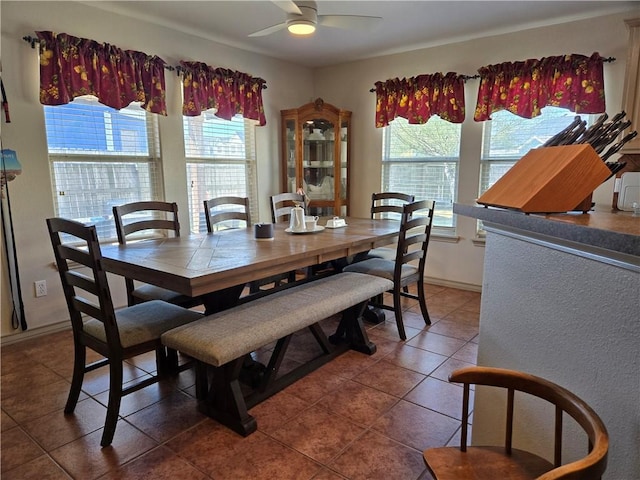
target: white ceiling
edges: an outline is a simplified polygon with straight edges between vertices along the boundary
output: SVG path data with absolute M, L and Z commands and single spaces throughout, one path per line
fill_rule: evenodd
M 635 10 L 635 15 L 640 14 L 640 1 L 488 1 L 366 0 L 317 0 L 319 15 L 334 14 L 377 16 L 384 19 L 372 30 L 367 32 L 321 27 L 311 37 L 294 37 L 285 30 L 263 37 L 248 37 L 249 34 L 284 21 L 286 13 L 269 0 L 197 1 L 99 1 L 82 2 L 99 8 L 139 18 L 217 42 L 285 60 L 308 67 L 321 67 L 381 55 L 395 53 L 530 28 L 609 14 Z

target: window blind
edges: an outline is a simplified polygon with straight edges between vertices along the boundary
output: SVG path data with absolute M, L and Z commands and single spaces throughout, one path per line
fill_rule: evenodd
M 222 196 L 240 196 L 249 198 L 252 219 L 258 219 L 255 136 L 255 121 L 236 116 L 230 121 L 218 118 L 212 112 L 205 112 L 196 117 L 183 116 L 183 121 L 189 202 L 192 232 L 206 232 L 206 223 L 203 205 L 204 200 Z
M 93 97 L 79 97 L 69 104 L 57 106 L 44 106 L 44 113 L 55 213 L 58 216 L 96 225 L 100 241 L 112 241 L 117 238 L 112 213 L 112 206 L 137 201 L 162 199 L 160 152 L 157 119 L 142 109 L 137 103 L 119 111 L 102 105 Z
M 434 115 L 424 124 L 409 124 L 407 120 L 399 117 L 393 120 L 385 129 L 383 138 L 382 181 L 382 191 L 395 191 L 414 195 L 416 200 L 435 200 L 434 228 L 453 229 L 455 225 L 453 213 L 453 204 L 457 193 L 461 132 L 461 125 L 445 121 Z

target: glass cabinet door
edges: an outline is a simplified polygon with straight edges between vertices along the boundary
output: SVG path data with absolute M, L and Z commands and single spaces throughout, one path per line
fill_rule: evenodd
M 335 131 L 334 124 L 325 119 L 315 118 L 303 124 L 303 154 L 302 158 L 303 168 L 303 187 L 311 201 L 310 207 L 316 206 L 315 215 L 325 215 L 334 213 L 326 208 L 318 209 L 319 201 L 332 201 L 335 197 L 335 164 L 334 160 L 335 150 Z
M 285 121 L 285 131 L 286 139 L 284 149 L 286 157 L 286 191 L 295 192 L 297 188 L 296 171 L 296 129 L 295 131 L 296 124 L 295 120 L 291 119 Z

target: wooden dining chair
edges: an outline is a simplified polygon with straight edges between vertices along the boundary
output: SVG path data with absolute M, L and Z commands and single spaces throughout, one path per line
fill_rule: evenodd
M 251 227 L 251 222 L 249 198 L 236 196 L 221 196 L 204 201 L 204 209 L 208 232 L 212 232 L 220 228 L 235 228 L 237 221 L 242 221 L 244 227 Z
M 102 446 L 110 445 L 115 432 L 122 397 L 156 382 L 161 378 L 177 370 L 177 358 L 171 358 L 160 340 L 161 334 L 173 328 L 202 318 L 201 314 L 166 302 L 155 300 L 120 309 L 114 310 L 106 273 L 103 267 L 101 250 L 95 226 L 87 226 L 75 221 L 58 218 L 48 218 L 47 224 L 73 330 L 74 354 L 73 376 L 64 412 L 68 415 L 74 411 L 80 395 L 85 373 L 103 366 L 109 367 L 109 392 L 106 417 L 101 442 Z M 145 376 L 138 381 L 123 387 L 123 362 L 127 359 L 149 351 L 156 351 L 157 371 Z M 104 358 L 86 365 L 87 348 L 95 351 Z M 62 237 L 70 241 L 62 244 Z
M 387 278 L 394 281 L 394 287 L 392 291 L 393 305 L 385 305 L 383 295 L 371 300 L 371 306 L 394 311 L 399 335 L 402 340 L 406 340 L 406 334 L 403 323 L 401 298 L 406 297 L 418 300 L 423 318 L 427 326 L 431 323 L 427 308 L 424 287 L 424 272 L 435 207 L 435 201 L 424 200 L 405 204 L 402 208 L 401 220 L 395 259 L 389 260 L 378 258 L 372 258 L 349 265 L 342 271 L 364 273 Z M 405 290 L 410 284 L 415 284 L 417 295 Z
M 304 205 L 304 195 L 296 193 L 283 193 L 274 195 L 270 196 L 271 203 L 272 223 L 281 223 L 289 220 L 291 212 L 291 208 L 297 203 L 300 203 Z
M 424 460 L 430 472 L 436 480 L 498 479 L 505 480 L 558 480 L 562 479 L 581 480 L 599 480 L 606 470 L 609 440 L 606 427 L 594 410 L 575 394 L 560 386 L 542 378 L 515 370 L 472 366 L 453 371 L 448 381 L 463 384 L 462 430 L 460 447 L 449 447 L 431 448 L 424 451 Z M 516 391 L 520 400 L 521 396 L 533 396 L 544 400 L 555 406 L 554 453 L 553 462 L 527 451 L 514 448 L 512 444 Z M 472 385 L 482 385 L 506 389 L 506 426 L 504 446 L 467 446 L 470 389 Z M 566 464 L 562 463 L 563 414 L 569 414 L 584 431 L 587 449 L 586 456 Z M 543 419 L 534 419 L 539 423 Z M 534 429 L 526 428 L 533 433 Z M 530 419 L 523 421 L 529 423 Z
M 407 203 L 414 202 L 416 196 L 399 192 L 381 192 L 372 194 L 370 215 L 372 219 L 379 218 L 395 218 L 400 219 L 403 212 L 402 208 Z M 379 247 L 369 250 L 367 256 L 371 258 L 381 258 L 389 260 L 394 260 L 396 255 L 396 249 L 389 247 Z
M 143 231 L 151 234 L 161 232 L 166 235 L 180 236 L 180 226 L 178 216 L 178 207 L 176 203 L 157 201 L 140 201 L 112 207 L 119 244 L 126 245 L 129 235 L 137 234 L 141 236 Z M 188 308 L 202 304 L 202 299 L 195 297 L 190 297 L 171 290 L 148 284 L 141 284 L 129 278 L 125 278 L 128 306 L 151 300 L 161 300 Z

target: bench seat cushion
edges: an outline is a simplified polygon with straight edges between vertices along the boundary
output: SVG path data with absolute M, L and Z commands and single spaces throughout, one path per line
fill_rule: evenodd
M 276 293 L 203 318 L 191 324 L 170 330 L 162 335 L 162 342 L 167 346 L 213 366 L 220 366 L 243 356 L 268 344 L 329 317 L 392 288 L 394 284 L 387 279 L 356 273 L 341 273 L 284 290 Z

